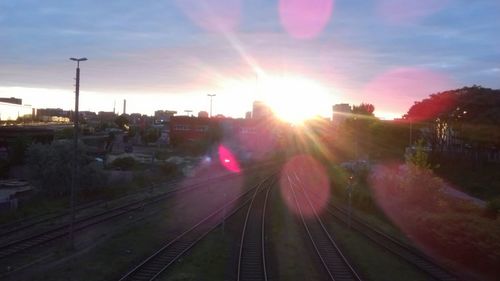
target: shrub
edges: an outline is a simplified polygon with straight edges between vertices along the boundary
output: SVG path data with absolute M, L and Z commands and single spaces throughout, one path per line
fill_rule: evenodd
M 500 197 L 497 197 L 487 202 L 486 208 L 485 211 L 485 216 L 492 219 L 496 219 L 498 216 L 499 211 L 500 213 Z
M 169 176 L 177 174 L 179 171 L 177 165 L 172 163 L 167 162 L 160 165 L 160 170 L 163 175 Z
M 112 167 L 122 170 L 133 170 L 137 165 L 138 164 L 136 160 L 132 157 L 121 157 L 123 158 L 118 158 L 114 160 L 111 164 Z
M 73 143 L 66 141 L 58 141 L 49 145 L 41 144 L 34 144 L 30 146 L 26 152 L 26 162 L 30 179 L 35 185 L 40 187 L 45 192 L 51 195 L 65 195 L 69 193 L 73 171 L 74 158 Z M 80 144 L 78 150 L 78 183 L 79 189 L 88 190 L 102 185 L 106 181 L 106 177 L 99 165 L 93 161 L 93 158 L 86 155 L 86 150 L 84 146 Z

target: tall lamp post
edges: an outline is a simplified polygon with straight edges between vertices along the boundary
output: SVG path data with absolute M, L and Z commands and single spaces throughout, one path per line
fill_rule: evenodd
M 212 100 L 215 95 L 216 97 L 216 94 L 208 94 L 206 95 L 210 97 L 210 117 L 212 117 Z
M 77 62 L 76 74 L 75 95 L 75 100 L 74 123 L 74 153 L 73 166 L 70 195 L 70 209 L 71 216 L 69 236 L 70 236 L 70 246 L 73 250 L 74 246 L 74 228 L 75 214 L 76 184 L 77 186 L 78 166 L 77 162 L 78 160 L 78 142 L 79 120 L 79 98 L 80 76 L 80 72 L 79 63 L 88 59 L 86 58 L 70 58 L 70 60 Z

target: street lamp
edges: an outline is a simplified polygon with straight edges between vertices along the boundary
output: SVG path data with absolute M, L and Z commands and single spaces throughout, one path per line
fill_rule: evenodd
M 210 97 L 210 117 L 212 117 L 212 100 L 215 95 L 216 97 L 216 94 L 208 94 L 206 95 Z
M 74 123 L 74 148 L 73 171 L 71 183 L 70 198 L 70 211 L 71 215 L 70 228 L 70 245 L 73 250 L 74 247 L 74 232 L 75 210 L 75 204 L 76 190 L 78 171 L 77 160 L 78 162 L 78 142 L 79 120 L 79 98 L 80 76 L 80 72 L 79 63 L 88 59 L 86 58 L 73 58 L 73 57 L 69 59 L 77 62 L 76 74 L 75 95 L 75 100 Z

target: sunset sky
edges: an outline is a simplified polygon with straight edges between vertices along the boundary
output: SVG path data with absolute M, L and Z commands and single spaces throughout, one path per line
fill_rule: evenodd
M 177 110 L 180 114 L 187 110 L 209 110 L 208 93 L 215 94 L 213 112 L 240 118 L 250 109 L 253 100 L 273 101 L 276 107 L 281 100 L 292 112 L 301 110 L 300 106 L 313 108 L 323 116 L 331 116 L 331 105 L 342 102 L 353 103 L 369 102 L 376 106 L 376 115 L 388 118 L 400 116 L 416 101 L 436 92 L 475 84 L 500 89 L 500 0 L 380 0 L 376 1 L 356 0 L 219 0 L 68 1 L 0 0 L 0 97 L 22 97 L 24 102 L 39 108 L 49 107 L 72 108 L 75 64 L 68 57 L 86 57 L 90 60 L 81 64 L 81 110 L 112 111 L 115 99 L 117 110 L 121 112 L 123 98 L 127 100 L 127 112 L 151 114 L 158 109 Z M 296 80 L 308 82 L 295 85 Z

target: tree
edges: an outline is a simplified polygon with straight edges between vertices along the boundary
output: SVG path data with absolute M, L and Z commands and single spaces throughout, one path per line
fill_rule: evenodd
M 423 122 L 428 124 L 431 130 L 428 140 L 434 149 L 441 150 L 455 138 L 467 143 L 483 147 L 500 145 L 500 90 L 489 89 L 474 85 L 474 86 L 433 94 L 421 101 L 417 101 L 408 111 L 404 118 L 413 122 Z
M 123 130 L 128 130 L 130 122 L 126 114 L 123 114 L 115 118 L 114 122 L 118 127 L 119 128 Z
M 154 128 L 149 128 L 147 129 L 141 133 L 141 138 L 143 142 L 143 143 L 147 144 L 152 142 L 156 142 L 160 136 L 160 131 Z
M 374 116 L 374 112 L 375 108 L 374 105 L 367 103 L 361 103 L 361 104 L 357 106 L 355 104 L 352 108 L 352 113 L 358 115 Z
M 29 172 L 30 180 L 48 194 L 55 196 L 68 195 L 71 183 L 72 173 L 72 169 L 74 161 L 73 144 L 67 141 L 60 141 L 49 144 L 33 144 L 26 150 L 26 162 Z M 79 175 L 78 180 L 80 189 L 91 189 L 97 187 L 106 181 L 104 173 L 97 167 L 92 158 L 86 155 L 85 148 L 81 143 L 78 149 L 78 167 Z
M 122 157 L 114 160 L 110 165 L 121 170 L 133 170 L 137 165 L 138 164 L 136 160 L 132 157 Z
M 430 166 L 428 154 L 425 150 L 424 142 L 423 139 L 419 139 L 416 143 L 416 144 L 412 150 L 407 152 L 405 156 L 406 160 L 406 162 L 408 165 L 416 167 L 420 169 L 430 169 L 431 165 Z

